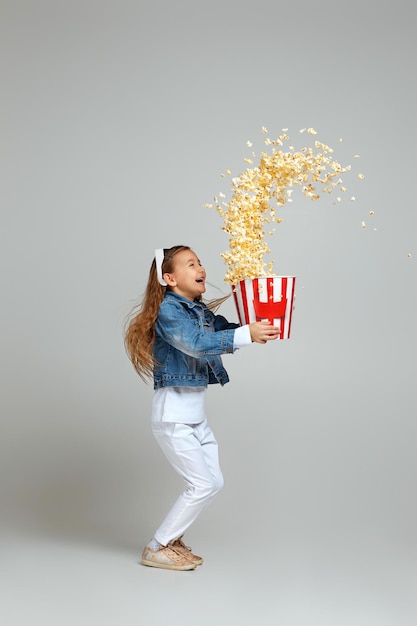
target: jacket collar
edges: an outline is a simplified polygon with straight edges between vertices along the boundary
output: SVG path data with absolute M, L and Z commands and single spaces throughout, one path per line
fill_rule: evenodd
M 203 304 L 202 301 L 196 300 L 192 301 L 176 293 L 171 291 L 167 291 L 164 297 L 164 299 L 171 299 L 179 301 L 185 304 L 190 308 L 193 308 L 197 306 L 201 306 Z

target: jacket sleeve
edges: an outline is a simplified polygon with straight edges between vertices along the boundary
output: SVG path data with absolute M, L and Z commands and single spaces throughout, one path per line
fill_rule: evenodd
M 189 315 L 180 303 L 163 302 L 159 310 L 156 326 L 156 332 L 162 339 L 175 348 L 186 354 L 196 358 L 213 355 L 219 355 L 233 352 L 234 326 L 226 328 L 217 332 L 204 332 L 198 326 L 194 324 Z

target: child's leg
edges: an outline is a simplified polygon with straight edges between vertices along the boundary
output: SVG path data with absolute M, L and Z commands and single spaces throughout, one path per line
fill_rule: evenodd
M 220 483 L 219 491 L 223 486 L 224 482 L 222 473 L 220 467 L 219 460 L 218 445 L 214 435 L 206 419 L 201 424 L 196 425 L 197 436 L 201 444 L 201 448 L 208 468 L 213 478 L 215 484 Z
M 206 421 L 198 425 L 167 423 L 158 423 L 153 426 L 153 432 L 163 452 L 174 468 L 184 479 L 188 485 L 187 489 L 181 494 L 154 535 L 159 543 L 166 545 L 171 541 L 180 537 L 206 507 L 223 486 L 223 479 L 218 460 L 218 447 L 214 436 Z

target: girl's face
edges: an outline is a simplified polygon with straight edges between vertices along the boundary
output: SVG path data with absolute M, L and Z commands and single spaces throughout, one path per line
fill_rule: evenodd
M 206 276 L 205 270 L 202 266 L 200 261 L 196 255 L 192 250 L 184 250 L 177 253 L 173 259 L 174 268 L 173 272 L 164 274 L 163 277 L 172 291 L 190 300 L 200 297 L 206 290 L 205 284 Z

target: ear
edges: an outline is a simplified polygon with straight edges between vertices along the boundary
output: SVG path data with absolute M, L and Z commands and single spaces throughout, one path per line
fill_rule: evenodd
M 167 285 L 171 287 L 175 287 L 177 285 L 177 281 L 173 278 L 172 274 L 168 273 L 164 273 L 166 274 L 163 274 L 163 278 L 167 284 Z

